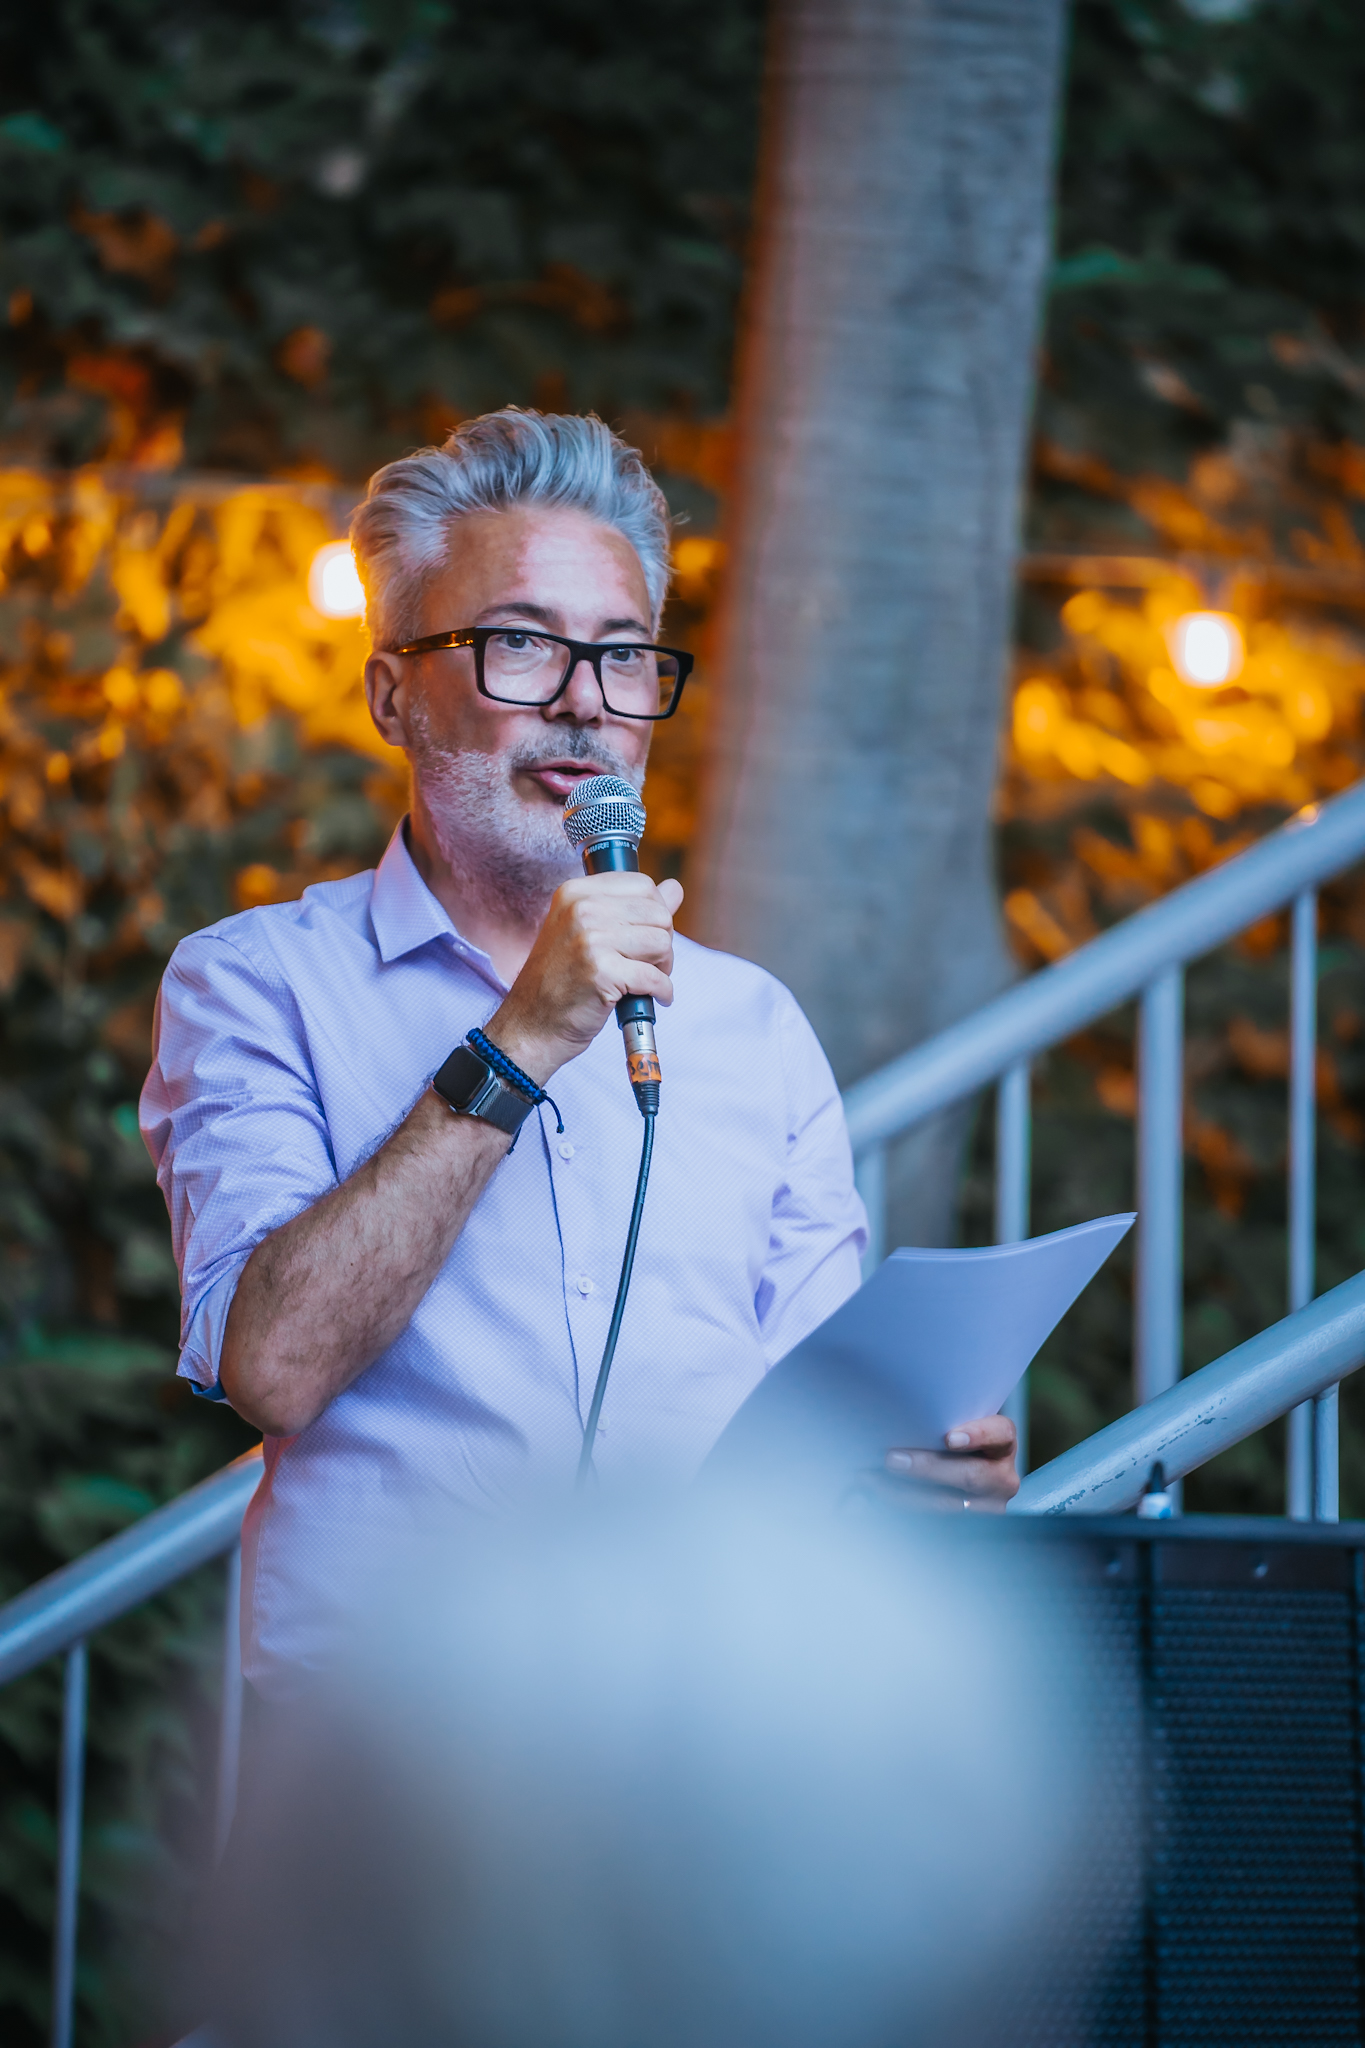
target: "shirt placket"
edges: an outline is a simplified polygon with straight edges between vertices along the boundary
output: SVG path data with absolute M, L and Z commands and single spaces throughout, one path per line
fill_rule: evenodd
M 550 1165 L 560 1229 L 565 1313 L 575 1357 L 579 1419 L 586 1421 L 610 1316 L 612 1280 L 606 1271 L 600 1213 L 591 1184 L 593 1163 L 589 1148 L 568 1129 L 562 1134 L 548 1134 Z M 604 1439 L 610 1435 L 610 1423 L 597 1431 Z

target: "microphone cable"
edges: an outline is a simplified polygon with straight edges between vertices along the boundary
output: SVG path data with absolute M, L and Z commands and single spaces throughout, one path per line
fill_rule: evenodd
M 655 1010 L 651 997 L 626 995 L 614 1007 L 623 1038 L 630 1084 L 644 1121 L 644 1134 L 633 1204 L 613 1312 L 584 1431 L 575 1487 L 581 1492 L 593 1470 L 593 1449 L 629 1290 L 647 1188 L 659 1102 L 661 1075 L 655 1037 Z M 570 844 L 581 854 L 585 873 L 638 872 L 638 849 L 647 818 L 636 787 L 619 777 L 602 774 L 586 778 L 571 795 L 564 812 L 564 830 Z
M 576 1479 L 577 1490 L 583 1490 L 593 1469 L 593 1452 L 601 1412 L 619 1335 L 629 1288 L 644 1206 L 653 1148 L 658 1090 L 654 1089 L 655 1101 L 651 1106 L 641 1105 L 645 1125 L 633 1204 L 612 1316 L 584 1432 Z

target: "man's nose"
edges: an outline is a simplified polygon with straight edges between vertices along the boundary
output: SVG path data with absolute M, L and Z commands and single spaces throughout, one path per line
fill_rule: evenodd
M 591 662 L 581 657 L 576 660 L 563 693 L 552 704 L 547 706 L 545 715 L 552 721 L 557 719 L 568 720 L 578 724 L 599 723 L 603 715 L 602 695 Z

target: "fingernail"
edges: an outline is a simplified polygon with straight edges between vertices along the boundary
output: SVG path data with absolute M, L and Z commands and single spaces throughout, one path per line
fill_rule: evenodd
M 886 1464 L 888 1469 L 895 1472 L 908 1473 L 914 1470 L 914 1462 L 913 1453 L 907 1450 L 893 1450 L 887 1453 Z
M 951 1449 L 964 1449 L 969 1447 L 971 1440 L 969 1432 L 962 1429 L 956 1429 L 948 1433 L 945 1440 L 947 1446 Z

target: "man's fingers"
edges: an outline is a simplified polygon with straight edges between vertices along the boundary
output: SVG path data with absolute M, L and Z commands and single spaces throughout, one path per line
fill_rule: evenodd
M 997 1414 L 962 1424 L 948 1433 L 945 1439 L 946 1447 L 951 1451 L 1003 1456 L 1010 1454 L 1016 1447 L 1016 1431 L 1014 1423 L 1006 1416 Z
M 635 908 L 648 903 L 658 912 L 671 916 L 683 894 L 680 884 L 671 881 L 656 885 L 648 875 L 638 871 L 607 871 L 595 876 L 576 877 L 562 885 L 558 894 L 567 903 L 629 902 Z
M 618 955 L 604 963 L 605 984 L 599 984 L 599 993 L 604 1002 L 612 1005 L 624 995 L 648 996 L 667 1006 L 673 1002 L 673 986 L 667 972 L 647 962 Z
M 1017 1436 L 1013 1422 L 1000 1414 L 965 1422 L 947 1433 L 944 1450 L 916 1447 L 895 1448 L 886 1455 L 887 1471 L 928 1486 L 939 1487 L 962 1498 L 998 1504 L 1012 1497 L 1018 1487 L 1015 1459 Z
M 886 1461 L 888 1470 L 900 1476 L 970 1497 L 993 1497 L 1004 1491 L 1011 1495 L 1015 1489 L 1011 1465 L 983 1457 L 951 1454 L 917 1449 L 890 1451 Z

